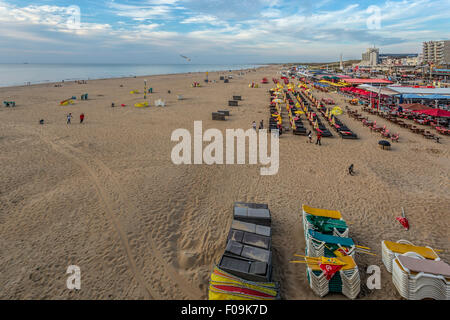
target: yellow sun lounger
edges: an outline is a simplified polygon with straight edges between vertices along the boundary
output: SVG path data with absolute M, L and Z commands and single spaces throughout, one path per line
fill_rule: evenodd
M 331 258 L 325 257 L 320 257 L 316 258 L 312 257 L 306 257 L 308 267 L 312 269 L 310 270 L 317 271 L 321 271 L 323 270 L 319 267 L 319 263 L 327 263 L 335 265 L 343 265 L 342 269 L 340 270 L 351 270 L 356 268 L 356 264 L 354 259 L 350 256 L 344 256 L 342 257 Z
M 406 254 L 411 256 L 415 256 L 419 255 L 418 258 L 422 258 L 430 260 L 441 260 L 435 250 L 430 247 L 421 246 L 417 246 L 408 241 L 404 240 L 399 240 L 398 242 L 382 241 L 382 259 L 388 271 L 392 273 L 393 261 L 397 255 L 402 255 Z
M 212 274 L 211 275 L 209 289 L 209 300 L 274 300 L 279 298 L 279 287 L 276 283 L 270 282 L 253 282 L 245 280 L 230 274 L 222 270 L 216 266 Z
M 331 210 L 321 209 L 310 207 L 306 205 L 303 205 L 302 208 L 304 213 L 307 214 L 318 216 L 326 217 L 336 219 L 342 219 L 342 216 L 340 212 L 339 211 Z

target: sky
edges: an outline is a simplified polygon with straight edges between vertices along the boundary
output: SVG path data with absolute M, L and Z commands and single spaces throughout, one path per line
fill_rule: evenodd
M 339 0 L 224 0 L 82 0 L 78 1 L 58 0 L 0 0 L 0 63 L 100 63 L 161 64 L 165 63 L 226 64 L 302 62 L 319 62 L 338 61 L 341 53 L 345 59 L 361 59 L 361 53 L 374 45 L 380 48 L 381 53 L 421 53 L 423 41 L 450 39 L 450 0 Z M 190 62 L 180 56 L 192 58 Z

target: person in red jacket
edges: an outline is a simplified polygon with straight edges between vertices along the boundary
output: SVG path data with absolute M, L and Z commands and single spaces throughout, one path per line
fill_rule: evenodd
M 83 112 L 80 116 L 80 124 L 82 124 L 84 120 L 85 116 Z
M 316 145 L 319 144 L 317 145 L 321 145 L 321 139 L 322 135 L 321 132 L 317 132 L 317 138 Z

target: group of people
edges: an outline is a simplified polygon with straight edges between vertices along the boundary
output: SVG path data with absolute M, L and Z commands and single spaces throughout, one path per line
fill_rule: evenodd
M 264 125 L 263 120 L 261 120 L 259 126 L 258 130 L 259 128 L 259 130 L 264 129 Z M 252 127 L 256 132 L 257 128 L 257 125 L 255 121 L 253 121 L 252 123 Z
M 320 131 L 318 131 L 317 134 L 316 145 L 321 145 L 321 141 L 322 135 Z M 309 143 L 313 143 L 312 138 L 312 131 L 310 130 L 307 135 L 309 140 Z
M 72 115 L 70 112 L 67 116 L 67 124 L 71 124 Z M 79 119 L 80 117 L 80 123 L 81 125 L 84 121 L 85 117 L 84 113 L 81 113 Z

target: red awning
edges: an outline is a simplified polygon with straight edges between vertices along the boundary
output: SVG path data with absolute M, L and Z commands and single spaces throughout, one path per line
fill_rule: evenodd
M 432 108 L 427 106 L 419 103 L 416 103 L 412 104 L 402 104 L 398 105 L 400 106 L 404 109 L 406 109 L 410 111 L 430 110 L 434 109 Z
M 349 79 L 344 79 L 344 81 L 350 84 L 391 84 L 394 82 L 384 79 L 356 79 L 353 78 Z
M 450 117 L 450 111 L 443 110 L 441 109 L 432 109 L 430 110 L 423 110 L 413 111 L 415 112 L 435 117 Z

